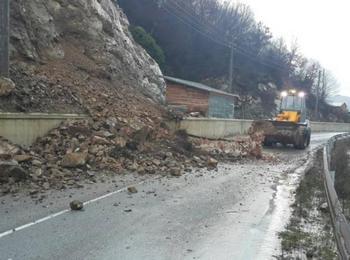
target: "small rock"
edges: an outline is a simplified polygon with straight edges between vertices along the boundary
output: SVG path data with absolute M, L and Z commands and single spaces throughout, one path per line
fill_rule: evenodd
M 136 193 L 139 191 L 135 188 L 137 187 L 131 186 L 127 188 L 128 192 L 131 193 Z
M 33 158 L 32 157 L 28 155 L 16 155 L 14 156 L 14 160 L 15 160 L 20 163 L 20 162 L 24 162 L 29 161 Z
M 46 183 L 43 183 L 43 188 L 47 190 L 50 188 L 50 184 L 48 182 L 44 182 Z
M 31 174 L 32 178 L 36 178 L 37 179 L 42 176 L 42 169 L 40 168 L 36 169 L 35 169 L 33 174 L 32 175 Z
M 117 137 L 114 139 L 114 143 L 121 148 L 124 148 L 125 147 L 127 142 L 126 141 L 123 137 Z
M 153 162 L 154 165 L 159 166 L 160 166 L 161 162 L 160 160 L 156 159 L 154 159 Z
M 170 152 L 166 152 L 165 154 L 166 158 L 172 158 L 173 156 L 174 155 Z
M 142 144 L 147 140 L 149 139 L 152 131 L 150 128 L 145 126 L 135 132 L 133 136 L 133 141 L 137 143 L 138 144 Z
M 145 173 L 145 168 L 141 166 L 137 169 L 137 172 L 142 175 L 143 174 Z
M 197 156 L 193 156 L 193 161 L 197 163 L 201 163 L 203 161 Z
M 208 166 L 212 168 L 216 168 L 218 164 L 218 161 L 217 160 L 213 158 L 209 158 L 207 162 Z
M 2 97 L 10 95 L 14 90 L 15 88 L 15 84 L 11 79 L 3 77 L 0 77 L 0 96 Z
M 90 177 L 94 177 L 96 174 L 96 172 L 92 171 L 87 171 L 87 175 Z
M 328 206 L 327 202 L 322 203 L 319 207 L 319 210 L 326 213 L 327 211 L 328 213 Z
M 106 145 L 111 143 L 106 139 L 102 137 L 96 135 L 96 136 L 93 137 L 91 141 L 92 141 L 92 144 L 94 144 L 97 145 L 95 144 Z
M 126 144 L 126 146 L 129 150 L 136 151 L 138 148 L 138 143 L 134 141 L 128 141 Z
M 87 157 L 87 153 L 69 153 L 65 155 L 61 163 L 62 166 L 66 168 L 73 168 L 83 166 L 86 164 Z
M 71 202 L 70 201 L 70 206 L 71 210 L 76 210 L 74 211 L 82 210 L 83 208 L 83 203 L 81 201 L 75 200 Z
M 113 117 L 111 117 L 107 119 L 105 123 L 105 125 L 109 127 L 109 128 L 113 128 L 116 127 L 116 126 L 118 123 L 117 119 Z
M 311 259 L 315 256 L 315 252 L 311 249 L 312 250 L 308 250 L 306 253 L 306 255 L 307 259 Z
M 0 160 L 6 160 L 4 161 L 9 160 L 13 159 L 12 158 L 12 155 L 11 154 L 1 153 L 0 154 Z
M 132 171 L 136 171 L 139 167 L 139 166 L 135 161 L 133 164 L 129 165 L 128 169 Z
M 108 131 L 104 131 L 102 132 L 103 136 L 103 137 L 108 138 L 114 138 L 115 136 L 116 135 Z
M 179 177 L 182 176 L 182 172 L 181 169 L 177 168 L 173 168 L 170 170 L 170 174 L 175 177 Z
M 125 209 L 124 212 L 128 212 L 126 213 L 132 212 L 132 209 Z
M 42 164 L 42 162 L 36 159 L 32 160 L 32 165 L 35 166 L 41 166 Z
M 30 195 L 34 195 L 38 193 L 39 193 L 39 191 L 34 189 L 32 190 L 30 190 L 29 193 Z

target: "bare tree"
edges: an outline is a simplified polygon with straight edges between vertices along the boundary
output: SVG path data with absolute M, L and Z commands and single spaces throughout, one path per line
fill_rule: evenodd
M 322 100 L 326 100 L 330 97 L 335 95 L 338 94 L 340 85 L 339 84 L 339 83 L 331 71 L 327 70 L 324 69 L 322 79 L 320 91 L 320 97 Z

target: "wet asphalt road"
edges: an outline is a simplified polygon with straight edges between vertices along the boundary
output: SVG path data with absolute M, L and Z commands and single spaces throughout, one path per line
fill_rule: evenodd
M 54 199 L 48 199 L 47 204 L 41 205 L 30 204 L 25 198 L 19 198 L 10 208 L 12 197 L 4 198 L 0 207 L 0 259 L 157 259 L 270 259 L 279 253 L 279 245 L 276 233 L 281 230 L 288 219 L 291 194 L 296 185 L 299 174 L 294 174 L 290 172 L 305 162 L 308 151 L 298 151 L 291 148 L 277 148 L 267 150 L 280 157 L 282 162 L 253 161 L 233 164 L 220 164 L 218 171 L 199 171 L 177 178 L 163 178 L 149 179 L 136 186 L 139 192 L 135 194 L 129 194 L 124 190 L 119 190 L 122 186 L 102 186 L 95 192 L 72 194 L 85 201 L 90 200 L 109 191 L 114 193 L 106 197 L 89 203 L 82 212 L 63 211 L 71 199 L 68 193 Z M 323 144 L 332 134 L 313 134 L 311 149 Z M 141 181 L 136 177 L 127 181 L 124 185 Z M 40 218 L 41 223 L 31 223 Z M 60 213 L 56 216 L 51 214 L 56 212 Z

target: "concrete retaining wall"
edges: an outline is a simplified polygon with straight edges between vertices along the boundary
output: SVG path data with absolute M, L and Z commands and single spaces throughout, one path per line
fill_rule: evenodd
M 86 119 L 89 117 L 85 115 L 69 114 L 54 114 L 32 113 L 28 114 L 16 113 L 0 113 L 0 135 L 14 143 L 25 146 L 30 146 L 37 138 L 45 135 L 51 130 L 56 127 L 65 120 L 70 119 Z
M 341 123 L 323 122 L 311 122 L 311 127 L 313 132 L 350 132 L 350 124 L 346 123 Z
M 65 120 L 70 119 L 87 119 L 88 115 L 68 114 L 54 114 L 32 113 L 27 114 L 19 113 L 0 113 L 0 135 L 15 143 L 25 146 L 30 146 L 37 138 L 45 135 L 52 129 L 56 127 Z M 188 118 L 181 121 L 175 128 L 186 129 L 189 134 L 202 137 L 211 138 L 223 138 L 246 133 L 253 122 L 252 120 L 228 119 L 202 118 Z M 311 125 L 313 132 L 350 132 L 350 124 L 338 123 L 312 122 Z
M 202 137 L 211 138 L 223 138 L 241 134 L 246 134 L 253 121 L 251 120 L 227 119 L 203 118 L 188 118 L 181 121 L 179 125 L 180 129 L 185 129 L 191 135 Z M 314 122 L 311 122 L 311 127 L 313 132 L 350 132 L 350 124 L 342 123 L 315 122 Z
M 247 132 L 253 121 L 251 120 L 246 120 L 224 119 L 202 118 L 188 118 L 190 119 L 185 119 L 181 121 L 180 126 L 181 129 L 185 129 L 191 135 L 202 137 L 211 138 L 222 138 L 247 133 Z

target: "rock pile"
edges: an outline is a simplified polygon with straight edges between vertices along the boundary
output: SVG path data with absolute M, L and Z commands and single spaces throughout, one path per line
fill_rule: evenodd
M 0 139 L 0 188 L 2 193 L 16 192 L 20 186 L 24 183 L 29 185 L 30 194 L 34 196 L 40 191 L 52 188 L 59 189 L 65 189 L 71 187 L 82 187 L 82 181 L 96 182 L 104 173 L 117 174 L 124 174 L 128 172 L 136 172 L 140 174 L 145 174 L 182 175 L 185 171 L 189 171 L 194 166 L 205 166 L 205 156 L 200 159 L 192 159 L 192 154 L 181 154 L 179 150 L 176 137 L 172 138 L 164 128 L 164 137 L 160 137 L 161 130 L 155 131 L 151 128 L 144 127 L 136 131 L 128 127 L 110 123 L 116 121 L 111 119 L 98 124 L 88 121 L 66 122 L 43 138 L 39 139 L 30 149 L 24 149 L 14 145 L 4 139 Z
M 250 135 L 244 136 L 240 136 L 233 138 L 230 140 L 218 140 L 198 139 L 194 141 L 201 150 L 207 151 L 209 155 L 219 159 L 231 160 L 235 160 L 247 157 L 258 158 L 258 159 L 263 158 L 262 143 L 264 138 L 263 134 L 258 132 Z
M 187 172 L 191 172 L 194 167 L 207 167 L 211 169 L 216 169 L 219 159 L 235 159 L 245 157 L 261 157 L 261 143 L 252 137 L 242 137 L 233 141 L 212 141 L 200 139 L 190 139 L 182 130 L 172 136 L 166 128 L 146 126 L 136 130 L 114 118 L 108 118 L 107 120 L 93 121 L 86 120 L 65 122 L 58 128 L 53 130 L 46 136 L 40 139 L 29 149 L 24 149 L 14 145 L 3 139 L 0 139 L 0 188 L 2 193 L 16 192 L 22 183 L 28 184 L 30 194 L 35 197 L 39 191 L 51 189 L 65 189 L 70 187 L 81 188 L 83 182 L 93 183 L 101 179 L 104 174 L 125 174 L 129 172 L 136 172 L 140 174 L 158 174 L 178 177 Z

